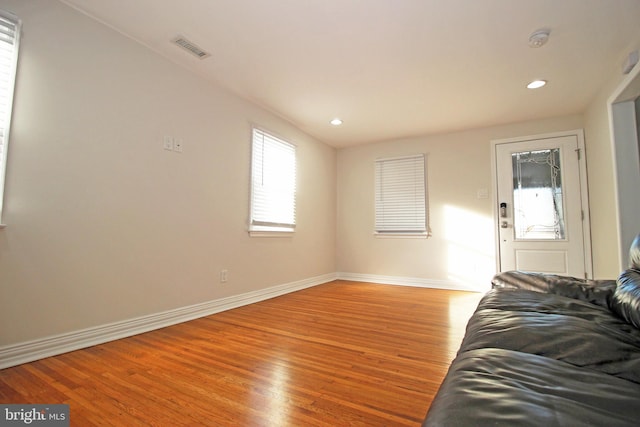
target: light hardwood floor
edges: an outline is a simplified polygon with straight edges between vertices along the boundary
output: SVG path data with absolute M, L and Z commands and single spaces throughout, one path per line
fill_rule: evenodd
M 340 281 L 336 281 L 258 303 L 155 331 L 18 366 L 0 371 L 0 403 L 69 403 L 71 426 L 113 425 L 118 426 L 181 426 L 186 425 L 233 426 L 415 426 L 420 424 L 459 346 L 467 321 L 482 295 L 475 293 Z

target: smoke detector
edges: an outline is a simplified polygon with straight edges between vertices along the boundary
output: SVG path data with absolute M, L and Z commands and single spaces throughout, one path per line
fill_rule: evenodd
M 538 48 L 542 46 L 547 43 L 550 34 L 550 30 L 546 29 L 541 29 L 532 33 L 528 41 L 529 47 L 534 48 Z

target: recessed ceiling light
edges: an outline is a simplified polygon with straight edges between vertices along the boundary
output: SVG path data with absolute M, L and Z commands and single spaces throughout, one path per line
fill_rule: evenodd
M 547 82 L 544 80 L 535 80 L 531 82 L 527 85 L 528 90 L 529 89 L 535 89 L 540 88 L 546 85 Z
M 330 123 L 334 126 L 340 126 L 343 122 L 342 120 L 338 118 L 334 118 Z

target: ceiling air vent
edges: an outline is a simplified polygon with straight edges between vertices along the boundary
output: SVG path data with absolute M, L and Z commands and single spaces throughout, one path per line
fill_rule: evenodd
M 210 54 L 202 49 L 192 42 L 188 40 L 182 36 L 178 36 L 172 40 L 172 42 L 200 59 L 204 59 L 210 56 Z

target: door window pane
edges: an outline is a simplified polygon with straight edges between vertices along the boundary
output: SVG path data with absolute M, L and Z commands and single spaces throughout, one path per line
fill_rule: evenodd
M 560 149 L 555 149 L 514 153 L 512 157 L 513 174 L 514 230 L 516 239 L 557 240 L 563 240 L 566 236 L 563 203 L 560 156 Z

